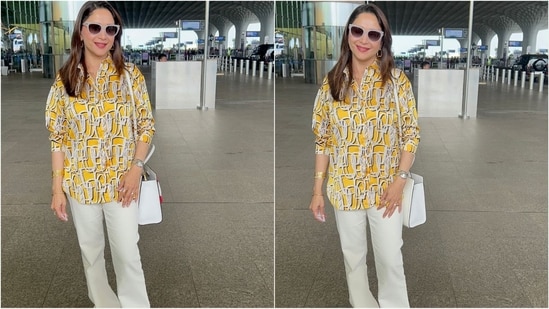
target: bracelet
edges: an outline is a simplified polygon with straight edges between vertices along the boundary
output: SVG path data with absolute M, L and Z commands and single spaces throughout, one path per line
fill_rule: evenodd
M 411 178 L 411 173 L 409 171 L 399 170 L 398 170 L 395 176 L 397 176 L 403 179 Z
M 59 177 L 59 176 L 63 176 L 64 172 L 64 170 L 54 170 L 52 173 L 52 178 Z
M 58 194 L 66 194 L 63 192 L 54 192 L 53 191 L 52 196 Z
M 312 196 L 323 196 L 323 194 L 314 194 L 313 192 Z
M 324 172 L 315 172 L 314 177 L 314 179 L 325 179 L 326 177 Z

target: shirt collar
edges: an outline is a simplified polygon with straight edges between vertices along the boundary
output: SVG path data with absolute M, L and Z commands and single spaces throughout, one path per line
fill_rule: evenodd
M 113 65 L 114 65 L 114 63 L 113 61 L 110 53 L 108 53 L 107 57 L 101 61 L 99 68 L 98 73 Z M 82 63 L 79 63 L 77 68 L 83 72 L 84 70 Z
M 367 67 L 364 73 L 367 73 L 365 72 L 373 70 L 375 71 L 379 71 L 380 69 L 380 64 L 379 60 L 376 59 L 372 64 Z M 349 68 L 347 67 L 345 67 L 344 72 L 343 72 L 346 79 L 350 78 L 349 77 Z M 367 74 L 364 74 L 362 77 L 365 75 Z

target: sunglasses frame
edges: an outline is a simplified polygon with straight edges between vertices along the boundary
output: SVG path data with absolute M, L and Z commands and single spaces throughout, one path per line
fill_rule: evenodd
M 107 35 L 111 37 L 115 37 L 120 31 L 120 25 L 113 24 L 103 25 L 98 23 L 90 22 L 85 22 L 81 24 L 84 26 L 85 26 L 90 34 L 95 35 L 99 34 L 100 32 L 104 30 Z M 92 32 L 89 27 L 91 25 L 96 25 L 100 26 L 100 30 L 96 33 Z M 117 29 L 115 34 L 114 35 L 110 35 L 107 31 L 108 26 L 109 27 L 114 27 Z
M 367 30 L 360 26 L 352 24 L 349 24 L 348 28 L 349 32 L 350 35 L 354 38 L 361 39 L 365 34 L 367 38 L 372 42 L 376 42 L 380 41 L 383 37 L 384 36 L 384 32 L 380 30 Z M 362 30 L 362 35 L 358 36 L 355 36 L 352 31 L 352 28 L 354 27 L 358 28 Z M 380 34 L 379 39 L 375 40 L 373 40 L 371 39 L 369 34 L 370 32 L 374 32 Z

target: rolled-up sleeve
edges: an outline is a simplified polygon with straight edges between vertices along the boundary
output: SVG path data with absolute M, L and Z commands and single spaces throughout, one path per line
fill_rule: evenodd
M 50 133 L 49 138 L 51 142 L 51 151 L 63 151 L 63 145 L 66 139 L 67 129 L 67 123 L 64 110 L 64 106 L 67 95 L 63 85 L 59 76 L 57 76 L 56 80 L 51 88 L 47 98 L 45 114 L 45 119 L 46 127 Z
M 399 77 L 400 91 L 399 97 L 401 98 L 401 110 L 402 134 L 401 138 L 403 147 L 403 150 L 412 153 L 416 153 L 420 139 L 420 128 L 418 124 L 418 115 L 416 107 L 416 103 L 411 84 L 409 80 L 402 71 Z
M 132 79 L 133 83 L 132 87 L 134 95 L 137 121 L 137 130 L 138 140 L 148 144 L 152 144 L 152 139 L 155 133 L 155 122 L 152 114 L 152 110 L 144 76 L 136 66 L 133 66 L 132 75 Z
M 312 129 L 315 136 L 315 154 L 323 154 L 328 155 L 331 141 L 331 127 L 329 117 L 329 103 L 331 99 L 327 79 L 325 79 L 317 94 L 314 104 L 312 122 Z

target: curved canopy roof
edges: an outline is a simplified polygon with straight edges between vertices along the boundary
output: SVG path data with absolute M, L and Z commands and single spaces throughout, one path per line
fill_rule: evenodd
M 470 1 L 374 1 L 382 9 L 387 16 L 394 35 L 438 35 L 438 28 L 468 28 L 468 22 Z M 544 0 L 536 1 L 474 1 L 474 8 L 473 32 L 479 35 L 508 29 L 514 32 L 522 32 L 524 28 L 535 29 L 548 29 L 548 1 Z M 205 1 L 112 1 L 113 6 L 121 13 L 126 28 L 166 28 L 175 27 L 176 20 L 204 20 Z M 258 17 L 273 12 L 273 1 L 210 1 L 210 19 L 213 24 L 230 22 L 234 24 L 239 21 L 259 22 Z
M 374 3 L 382 9 L 387 16 L 393 35 L 438 35 L 438 28 L 468 28 L 470 1 L 375 1 Z M 509 29 L 515 32 L 522 32 L 526 28 L 539 30 L 548 28 L 548 1 L 474 1 L 473 32 L 481 35 L 487 31 L 496 32 L 503 29 Z
M 116 8 L 121 15 L 124 23 L 124 28 L 167 28 L 176 27 L 175 22 L 179 20 L 205 20 L 205 1 L 111 1 L 110 3 Z M 225 23 L 229 21 L 234 24 L 241 21 L 259 22 L 258 17 L 273 13 L 274 1 L 210 1 L 210 22 L 215 25 L 218 23 Z

